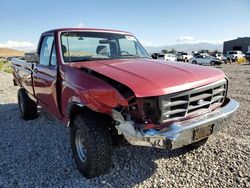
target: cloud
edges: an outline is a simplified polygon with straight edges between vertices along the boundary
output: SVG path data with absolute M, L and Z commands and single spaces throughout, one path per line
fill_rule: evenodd
M 192 36 L 181 36 L 183 37 L 179 37 L 177 40 L 178 43 L 192 43 L 194 41 L 194 37 Z
M 4 43 L 0 43 L 0 47 L 3 48 L 8 48 L 20 50 L 34 50 L 36 46 L 34 46 L 36 45 L 32 43 L 27 41 L 17 41 L 9 40 Z
M 81 22 L 75 27 L 79 28 L 83 28 L 85 25 Z
M 200 39 L 195 42 L 197 43 L 205 43 L 216 44 L 220 45 L 224 43 L 224 41 L 230 40 L 228 39 L 223 39 L 225 40 L 221 39 L 215 40 L 210 40 Z
M 143 46 L 148 47 L 159 47 L 163 45 L 160 44 L 151 42 L 144 40 L 140 40 L 140 42 Z
M 228 40 L 230 39 L 220 39 L 214 40 L 198 39 L 194 38 L 196 37 L 190 36 L 181 36 L 183 37 L 179 37 L 177 40 L 177 43 L 187 43 L 192 44 L 203 43 L 207 43 L 220 45 L 224 43 L 223 42 Z

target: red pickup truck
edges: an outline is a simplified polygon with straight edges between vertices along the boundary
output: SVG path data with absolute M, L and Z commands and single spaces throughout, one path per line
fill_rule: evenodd
M 41 36 L 36 53 L 25 54 L 25 61 L 16 59 L 12 60 L 14 84 L 20 86 L 18 93 L 18 101 L 21 117 L 25 120 L 30 120 L 38 117 L 38 105 L 61 121 L 70 128 L 70 141 L 74 160 L 79 170 L 84 176 L 91 178 L 106 173 L 111 165 L 112 145 L 118 136 L 124 136 L 127 141 L 133 145 L 155 147 L 167 149 L 174 149 L 188 145 L 195 146 L 204 144 L 210 135 L 220 130 L 223 126 L 227 125 L 239 105 L 236 101 L 227 97 L 228 81 L 223 72 L 218 69 L 184 63 L 171 63 L 152 59 L 132 33 L 120 31 L 82 28 L 63 28 L 45 32 Z

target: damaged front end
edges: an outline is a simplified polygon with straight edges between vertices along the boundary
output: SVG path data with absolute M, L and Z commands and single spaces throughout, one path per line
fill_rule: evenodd
M 85 97 L 89 102 L 87 106 L 95 111 L 105 113 L 112 116 L 115 128 L 124 135 L 127 141 L 133 145 L 155 147 L 169 149 L 175 149 L 201 140 L 222 129 L 225 125 L 229 125 L 229 121 L 239 106 L 238 102 L 226 97 L 227 93 L 228 83 L 227 79 L 223 79 L 200 87 L 179 92 L 156 96 L 146 97 L 142 97 L 137 95 L 127 86 L 117 81 L 90 69 L 81 66 L 80 69 L 89 75 L 91 75 L 92 81 L 91 87 L 93 87 L 93 78 L 98 79 L 93 90 L 89 88 L 87 93 Z
M 128 142 L 133 145 L 154 147 L 168 149 L 174 149 L 182 147 L 198 141 L 205 138 L 209 136 L 213 133 L 217 132 L 230 123 L 232 117 L 240 104 L 234 100 L 230 100 L 228 99 L 224 106 L 215 110 L 200 116 L 195 117 L 187 120 L 174 122 L 167 125 L 158 125 L 150 124 L 152 128 L 150 129 L 142 129 L 147 127 L 148 123 L 137 123 L 130 119 L 125 120 L 123 116 L 119 111 L 113 110 L 112 114 L 113 118 L 116 122 L 116 127 L 125 137 Z M 208 129 L 209 127 L 209 132 L 204 135 L 204 134 L 199 137 L 195 137 L 195 133 L 200 130 L 204 131 Z M 159 127 L 165 127 L 166 128 L 159 129 Z M 152 127 L 155 126 L 155 128 Z
M 232 116 L 239 106 L 238 102 L 235 101 L 226 97 L 227 89 L 227 80 L 226 79 L 195 89 L 170 95 L 155 97 L 139 98 L 133 97 L 128 101 L 129 105 L 128 107 L 123 107 L 112 109 L 112 116 L 116 123 L 116 128 L 124 135 L 128 142 L 134 145 L 173 149 L 181 147 L 201 140 L 222 129 L 225 125 L 229 125 Z
M 131 97 L 128 102 L 130 106 L 122 108 L 117 108 L 112 110 L 112 116 L 115 122 L 115 126 L 117 130 L 121 132 L 129 143 L 133 145 L 153 147 L 167 148 L 166 143 L 164 136 L 158 136 L 156 137 L 152 135 L 156 133 L 167 127 L 167 124 L 160 124 L 160 111 L 158 101 L 158 97 L 153 97 L 141 98 Z

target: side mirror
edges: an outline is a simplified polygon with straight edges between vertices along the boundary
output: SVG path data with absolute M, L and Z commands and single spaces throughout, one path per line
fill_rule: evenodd
M 39 63 L 39 55 L 36 53 L 26 53 L 24 54 L 25 60 L 26 62 L 30 62 Z

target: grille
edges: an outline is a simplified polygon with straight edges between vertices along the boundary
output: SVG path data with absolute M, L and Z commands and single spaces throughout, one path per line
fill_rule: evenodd
M 201 87 L 187 91 L 176 94 L 160 96 L 159 98 L 159 102 L 161 113 L 160 119 L 161 123 L 163 123 L 179 118 L 183 118 L 188 116 L 197 115 L 206 112 L 219 106 L 223 103 L 226 94 L 227 88 L 227 83 L 226 79 L 220 81 Z

